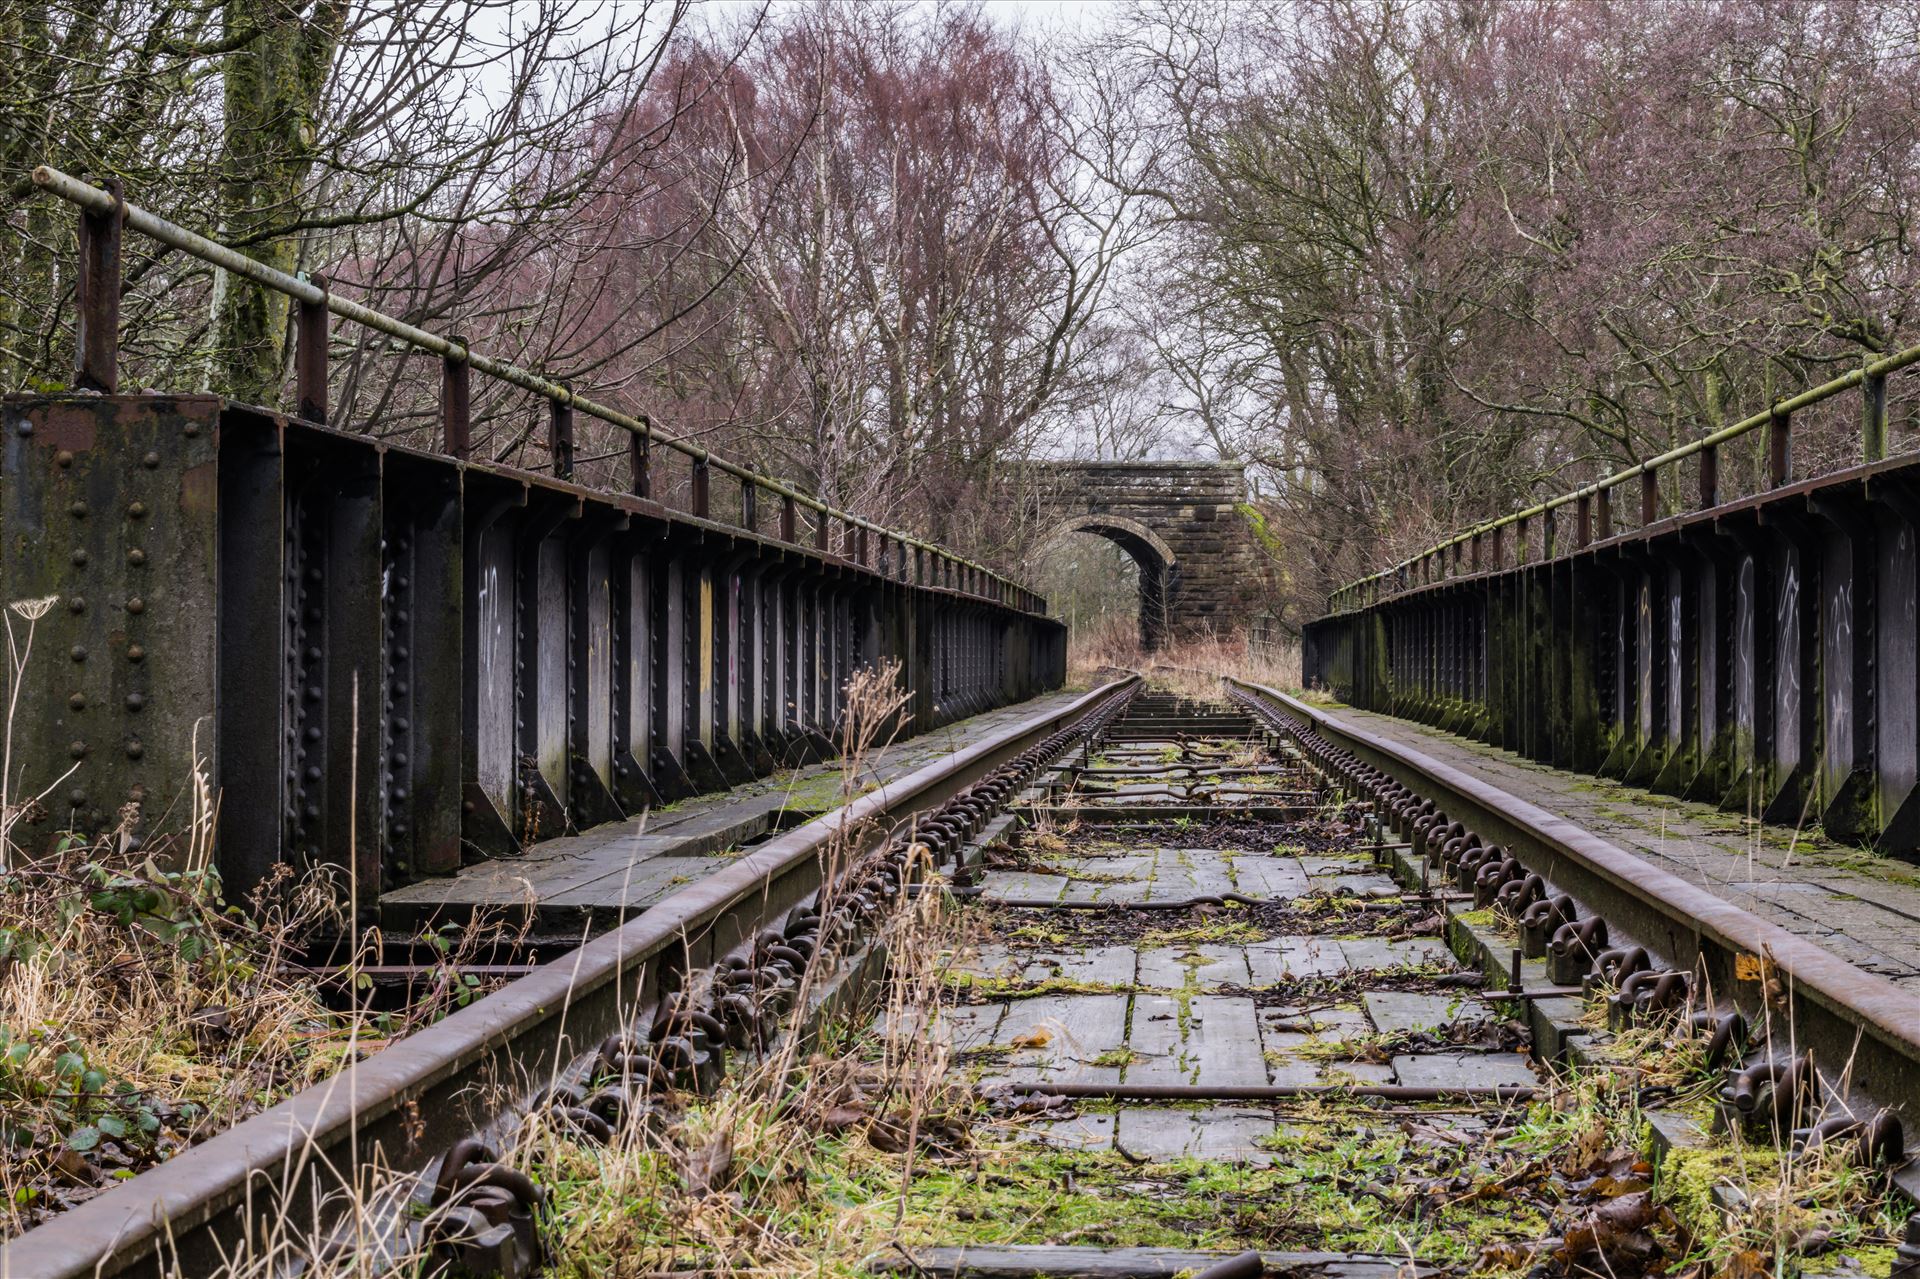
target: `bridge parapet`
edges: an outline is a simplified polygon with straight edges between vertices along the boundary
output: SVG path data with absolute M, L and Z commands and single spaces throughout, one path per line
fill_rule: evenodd
M 43 796 L 13 829 L 16 843 L 117 830 L 134 843 L 183 826 L 195 803 L 218 801 L 219 864 L 235 897 L 286 862 L 341 864 L 366 907 L 387 887 L 829 753 L 855 669 L 897 660 L 910 699 L 900 727 L 914 732 L 1058 685 L 1064 677 L 1064 634 L 1037 596 L 946 551 L 865 522 L 634 422 L 629 492 L 605 491 L 572 482 L 571 414 L 602 407 L 519 369 L 514 378 L 551 392 L 554 475 L 467 459 L 468 368 L 503 369 L 460 344 L 441 353 L 445 453 L 417 450 L 214 396 L 116 395 L 114 321 L 120 222 L 148 229 L 111 195 L 84 204 L 79 395 L 11 397 L 5 402 L 0 564 L 15 634 L 34 638 L 12 725 L 22 794 Z M 303 411 L 324 420 L 326 316 L 343 310 L 320 289 L 242 259 L 231 267 L 301 299 L 298 374 Z M 672 510 L 649 495 L 655 442 L 691 460 L 690 510 Z M 741 484 L 737 522 L 713 518 L 712 472 Z M 171 227 L 172 242 L 226 263 L 232 252 Z
M 1888 457 L 1886 377 L 1920 360 L 1920 348 L 1874 363 L 1628 472 L 1465 534 L 1333 595 L 1329 614 L 1304 628 L 1305 677 L 1350 704 L 1430 722 L 1552 765 L 1606 776 L 1791 826 L 1817 820 L 1827 834 L 1906 856 L 1920 850 L 1920 572 L 1920 456 Z M 1860 463 L 1814 478 L 1792 482 L 1791 415 L 1804 407 L 1857 389 L 1863 398 Z M 1739 434 L 1765 430 L 1764 472 L 1750 495 L 1724 501 L 1718 448 Z M 1697 500 L 1670 514 L 1672 491 L 1684 465 L 1697 483 Z M 1640 499 L 1634 515 L 1614 511 L 1614 488 L 1630 480 Z

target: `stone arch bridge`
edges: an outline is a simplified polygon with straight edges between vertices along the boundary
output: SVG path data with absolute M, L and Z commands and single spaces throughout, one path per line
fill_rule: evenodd
M 1247 617 L 1259 563 L 1251 528 L 1242 508 L 1247 501 L 1245 464 L 1235 462 L 1151 461 L 1146 462 L 1061 461 L 1028 463 L 1020 477 L 1030 513 L 1043 531 L 1034 554 L 1072 533 L 1093 533 L 1115 542 L 1129 554 L 1139 568 L 1141 637 L 1144 647 L 1157 648 L 1169 638 L 1239 628 Z

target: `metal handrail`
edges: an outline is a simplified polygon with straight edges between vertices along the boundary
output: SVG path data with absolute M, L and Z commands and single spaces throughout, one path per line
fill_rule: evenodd
M 1718 446 L 1765 426 L 1776 432 L 1771 480 L 1774 488 L 1784 483 L 1789 473 L 1790 417 L 1795 412 L 1860 386 L 1867 390 L 1862 429 L 1864 460 L 1871 463 L 1887 457 L 1887 428 L 1884 383 L 1888 375 L 1920 362 L 1920 346 L 1913 346 L 1877 360 L 1868 359 L 1859 368 L 1771 405 L 1765 410 L 1582 487 L 1497 519 L 1480 523 L 1398 563 L 1340 587 L 1329 596 L 1329 613 L 1370 602 L 1366 589 L 1404 573 L 1426 560 L 1486 535 L 1568 506 L 1609 495 L 1612 489 L 1639 476 L 1656 485 L 1658 469 L 1697 455 L 1711 455 Z
M 100 188 L 49 166 L 38 166 L 31 175 L 35 184 L 100 219 L 114 219 L 154 240 L 288 296 L 308 307 L 321 308 L 436 355 L 451 365 L 464 365 L 547 399 L 553 405 L 580 411 L 624 430 L 643 441 L 660 444 L 689 458 L 697 467 L 712 467 L 750 486 L 851 528 L 873 532 L 1002 588 L 1001 592 L 971 588 L 973 592 L 1037 613 L 1045 610 L 1041 596 L 988 568 L 935 545 L 837 509 L 800 490 L 718 456 L 683 439 L 661 433 L 647 416 L 629 414 L 581 395 L 565 385 L 473 349 L 463 338 L 441 336 L 336 294 L 312 277 L 289 275 L 124 200 L 116 190 Z M 84 290 L 90 256 L 83 245 L 81 279 Z M 84 384 L 89 344 L 82 340 L 80 353 Z M 110 270 L 117 277 L 117 235 Z M 105 382 L 113 381 L 109 354 Z M 117 297 L 108 305 L 117 317 Z

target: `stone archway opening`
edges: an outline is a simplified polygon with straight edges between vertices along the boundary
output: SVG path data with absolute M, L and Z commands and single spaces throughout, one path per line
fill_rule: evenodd
M 1039 554 L 1061 536 L 1095 537 L 1118 549 L 1137 576 L 1139 638 L 1144 646 L 1156 648 L 1179 638 L 1236 631 L 1248 622 L 1262 570 L 1248 518 L 1246 471 L 1240 462 L 1035 460 L 1005 478 L 1032 530 L 1048 532 L 1027 559 L 1029 577 L 1040 564 Z
M 1137 637 L 1142 650 L 1154 650 L 1166 643 L 1171 627 L 1169 611 L 1178 565 L 1173 551 L 1161 537 L 1138 521 L 1111 515 L 1086 515 L 1066 521 L 1042 539 L 1030 561 L 1030 574 L 1055 604 L 1057 612 L 1072 626 L 1086 626 L 1086 615 L 1111 611 L 1116 595 L 1132 595 L 1136 601 Z

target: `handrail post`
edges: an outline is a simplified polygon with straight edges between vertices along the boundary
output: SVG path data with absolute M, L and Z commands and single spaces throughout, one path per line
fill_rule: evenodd
M 633 496 L 650 500 L 652 491 L 650 456 L 651 436 L 641 432 L 632 432 L 629 437 L 630 488 Z
M 751 533 L 758 533 L 758 483 L 750 478 L 744 478 L 740 480 L 741 490 L 741 527 Z
M 466 358 L 469 345 L 465 336 L 451 335 L 449 340 L 460 347 L 460 356 L 443 356 L 441 395 L 443 441 L 445 450 L 449 455 L 464 461 L 469 457 L 471 449 L 470 390 L 470 365 Z
M 692 460 L 690 486 L 690 513 L 696 518 L 707 519 L 710 515 L 710 466 L 704 457 L 697 457 Z
M 868 529 L 863 525 L 857 529 L 856 544 L 856 562 L 864 567 L 867 563 L 868 551 Z
M 1714 445 L 1707 445 L 1702 448 L 1699 454 L 1699 505 L 1703 510 L 1718 505 L 1718 448 Z
M 830 528 L 830 517 L 824 510 L 816 513 L 815 540 L 815 548 L 824 554 L 829 550 Z
M 1790 481 L 1792 473 L 1791 428 L 1791 415 L 1775 408 L 1770 411 L 1767 429 L 1769 487 L 1774 488 L 1782 487 Z
M 786 543 L 796 542 L 797 526 L 797 505 L 792 495 L 782 494 L 780 522 L 780 539 Z
M 1491 569 L 1500 570 L 1504 565 L 1504 526 L 1496 526 L 1491 531 L 1491 543 L 1490 547 Z
M 1470 538 L 1470 568 L 1476 573 L 1481 569 L 1482 555 L 1482 547 L 1484 534 L 1476 531 Z
M 1864 461 L 1870 463 L 1884 460 L 1888 454 L 1888 433 L 1886 375 L 1863 372 L 1862 384 L 1863 408 L 1862 435 Z M 1875 358 L 1870 353 L 1864 362 L 1870 366 Z
M 297 310 L 295 361 L 296 398 L 299 418 L 320 425 L 326 425 L 328 413 L 329 314 L 324 294 L 328 287 L 326 277 L 316 273 L 307 277 L 324 295 L 319 301 L 299 300 Z
M 1582 494 L 1576 500 L 1575 544 L 1577 549 L 1583 549 L 1590 545 L 1592 540 L 1592 504 L 1590 495 Z
M 1596 515 L 1596 528 L 1597 540 L 1606 541 L 1613 537 L 1612 487 L 1601 487 L 1597 492 Z
M 1641 471 L 1641 527 L 1647 527 L 1657 522 L 1659 507 L 1659 491 L 1658 468 L 1650 466 Z
M 553 475 L 562 480 L 572 480 L 575 467 L 575 451 L 573 409 L 570 401 L 555 399 L 549 401 L 549 426 L 548 439 Z
M 115 395 L 118 385 L 117 356 L 121 282 L 121 230 L 125 209 L 120 181 L 108 178 L 102 185 L 115 201 L 114 211 L 102 214 L 83 207 L 79 223 L 76 340 L 76 383 L 80 388 Z

